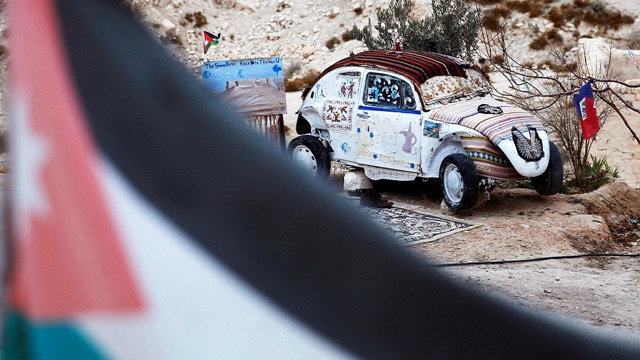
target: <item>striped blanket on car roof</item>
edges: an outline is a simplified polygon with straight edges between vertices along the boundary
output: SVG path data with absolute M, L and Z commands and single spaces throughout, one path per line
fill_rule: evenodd
M 493 143 L 497 145 L 502 141 L 507 139 L 511 140 L 511 130 L 514 125 L 521 133 L 527 133 L 527 124 L 539 130 L 544 130 L 540 120 L 529 113 L 515 106 L 490 98 L 482 98 L 472 100 L 452 103 L 435 110 L 431 113 L 430 118 L 434 120 L 452 124 L 457 124 L 465 126 L 475 130 L 483 134 Z M 478 107 L 484 104 L 502 109 L 502 114 L 488 114 L 479 112 Z

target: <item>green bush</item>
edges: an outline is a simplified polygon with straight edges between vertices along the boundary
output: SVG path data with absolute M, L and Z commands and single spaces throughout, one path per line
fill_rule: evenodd
M 361 29 L 354 25 L 351 33 L 354 39 L 362 41 L 368 49 L 395 49 L 397 43 L 401 43 L 403 49 L 412 50 L 432 51 L 471 60 L 477 46 L 478 35 L 483 23 L 483 17 L 479 8 L 473 7 L 464 0 L 432 0 L 433 14 L 420 20 L 411 17 L 412 4 L 410 0 L 392 0 L 387 9 L 377 9 L 377 25 L 373 26 L 371 21 Z
M 609 166 L 606 156 L 602 157 L 604 158 L 599 159 L 593 155 L 590 155 L 591 159 L 591 163 L 587 163 L 585 166 L 585 174 L 588 179 L 598 179 L 604 177 L 619 178 L 619 173 L 617 168 Z

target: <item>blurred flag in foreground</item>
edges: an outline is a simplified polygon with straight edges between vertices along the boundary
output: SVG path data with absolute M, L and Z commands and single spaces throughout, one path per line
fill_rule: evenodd
M 581 87 L 578 94 L 574 95 L 574 104 L 579 115 L 583 138 L 588 139 L 594 136 L 600 130 L 600 126 L 595 105 L 595 101 L 590 82 L 588 82 Z
M 4 315 L 2 356 L 9 359 L 193 359 L 488 358 L 617 358 L 638 358 L 639 349 L 595 336 L 581 334 L 455 284 L 388 238 L 374 222 L 336 197 L 332 190 L 301 175 L 290 161 L 245 126 L 140 26 L 118 0 L 15 0 L 10 2 L 11 42 L 11 255 Z

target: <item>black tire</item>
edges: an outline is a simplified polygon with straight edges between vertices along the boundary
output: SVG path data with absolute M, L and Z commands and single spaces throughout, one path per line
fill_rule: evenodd
M 453 154 L 446 157 L 441 164 L 439 174 L 441 188 L 444 200 L 448 207 L 454 211 L 461 211 L 470 209 L 474 207 L 478 199 L 479 187 L 479 178 L 473 161 L 465 154 Z
M 313 177 L 320 180 L 325 180 L 328 178 L 330 171 L 330 160 L 329 153 L 327 149 L 320 140 L 313 136 L 309 135 L 303 135 L 293 139 L 288 146 L 288 151 L 291 155 L 294 162 L 299 165 L 302 169 Z
M 548 166 L 544 173 L 536 177 L 531 178 L 531 181 L 534 188 L 540 195 L 553 195 L 559 193 L 563 184 L 563 165 L 560 153 L 555 143 L 549 142 L 549 151 L 550 157 Z

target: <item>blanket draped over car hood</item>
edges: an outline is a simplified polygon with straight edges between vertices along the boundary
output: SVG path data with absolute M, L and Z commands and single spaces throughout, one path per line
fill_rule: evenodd
M 527 133 L 531 127 L 539 131 L 544 129 L 539 119 L 529 113 L 515 106 L 490 98 L 482 98 L 472 100 L 453 103 L 433 111 L 430 115 L 431 119 L 448 123 L 461 125 L 475 130 L 483 134 L 492 142 L 497 145 L 503 140 L 512 139 L 512 130 L 514 126 L 522 133 Z
M 460 125 L 477 131 L 484 135 L 504 153 L 518 173 L 525 177 L 531 177 L 541 175 L 547 167 L 549 146 L 547 134 L 539 119 L 524 110 L 512 105 L 490 98 L 487 97 L 452 103 L 430 112 L 429 116 L 431 120 Z

